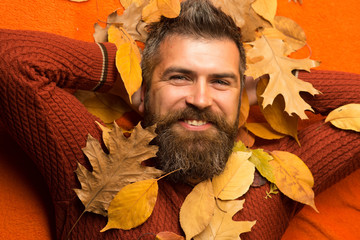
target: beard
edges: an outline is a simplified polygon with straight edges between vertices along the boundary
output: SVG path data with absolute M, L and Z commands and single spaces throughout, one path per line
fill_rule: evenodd
M 159 146 L 156 163 L 157 167 L 165 172 L 176 171 L 167 177 L 176 182 L 195 181 L 202 181 L 213 177 L 221 173 L 224 169 L 233 147 L 238 127 L 238 117 L 233 124 L 227 123 L 224 117 L 207 109 L 202 110 L 189 106 L 184 109 L 175 111 L 168 114 L 164 117 L 157 117 L 146 110 L 145 112 L 144 125 L 147 126 L 157 123 L 155 143 Z M 192 119 L 205 121 L 212 124 L 211 128 L 203 131 L 190 131 L 180 126 L 179 122 L 185 119 Z

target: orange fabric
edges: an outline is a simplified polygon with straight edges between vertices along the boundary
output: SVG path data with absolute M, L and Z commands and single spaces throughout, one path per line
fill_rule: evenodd
M 360 2 L 356 0 L 330 1 L 324 0 L 305 0 L 303 5 L 288 2 L 288 0 L 278 0 L 278 15 L 286 16 L 296 21 L 304 30 L 307 36 L 308 43 L 312 50 L 312 58 L 323 62 L 318 69 L 336 70 L 359 73 L 360 51 L 360 40 L 359 14 Z M 0 208 L 4 209 L 0 219 L 0 239 L 51 239 L 52 232 L 50 226 L 52 222 L 48 196 L 40 178 L 36 177 L 37 171 L 20 159 L 26 158 L 19 150 L 16 144 L 8 140 L 8 135 L 0 131 L 1 142 L 5 147 L 0 148 Z M 98 20 L 105 21 L 108 14 L 121 6 L 118 0 L 92 0 L 82 3 L 77 3 L 64 0 L 49 1 L 39 0 L 28 1 L 16 0 L 1 0 L 0 7 L 3 11 L 0 12 L 0 28 L 40 30 L 86 41 L 92 41 L 93 25 Z M 343 181 L 317 196 L 316 202 L 320 215 L 306 207 L 295 217 L 282 240 L 305 239 L 357 239 L 360 234 L 359 220 L 360 198 L 359 188 L 360 184 L 360 169 Z M 293 56 L 297 57 L 307 56 L 310 52 L 305 48 Z

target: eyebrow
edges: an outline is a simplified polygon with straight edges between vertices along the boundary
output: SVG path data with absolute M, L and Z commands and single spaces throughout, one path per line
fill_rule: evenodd
M 173 72 L 180 73 L 190 75 L 196 75 L 196 73 L 195 72 L 185 68 L 179 67 L 169 67 L 163 72 L 162 77 L 163 77 L 171 73 L 175 73 Z M 228 78 L 232 79 L 236 84 L 237 80 L 237 76 L 233 73 L 213 73 L 215 74 L 210 74 L 210 77 L 213 78 Z

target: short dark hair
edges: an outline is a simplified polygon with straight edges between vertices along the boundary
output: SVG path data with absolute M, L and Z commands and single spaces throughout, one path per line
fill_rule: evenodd
M 175 35 L 186 36 L 202 39 L 228 39 L 234 42 L 239 50 L 240 60 L 239 73 L 243 82 L 246 61 L 245 56 L 245 52 L 242 43 L 240 30 L 236 25 L 232 18 L 216 7 L 208 0 L 186 0 L 181 3 L 181 11 L 178 17 L 174 18 L 170 18 L 162 17 L 159 22 L 152 23 L 149 27 L 150 32 L 145 45 L 143 53 L 141 67 L 142 65 L 143 79 L 147 85 L 147 90 L 149 90 L 153 73 L 155 68 L 161 61 L 160 45 L 167 37 Z

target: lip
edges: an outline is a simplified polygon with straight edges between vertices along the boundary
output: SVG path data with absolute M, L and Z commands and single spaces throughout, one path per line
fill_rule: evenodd
M 193 120 L 181 120 L 180 119 L 179 124 L 182 126 L 186 129 L 190 130 L 191 131 L 203 131 L 209 129 L 212 125 L 211 123 L 207 122 L 205 124 L 199 125 L 193 125 L 188 122 L 195 121 Z

